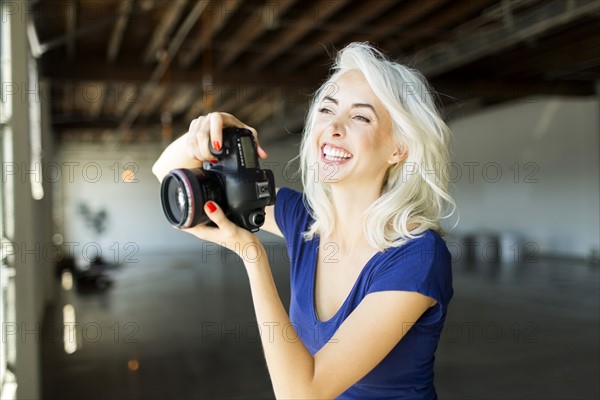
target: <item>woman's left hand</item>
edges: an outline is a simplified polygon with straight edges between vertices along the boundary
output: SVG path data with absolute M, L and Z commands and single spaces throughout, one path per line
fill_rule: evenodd
M 204 204 L 204 210 L 209 219 L 215 223 L 218 227 L 213 227 L 205 225 L 197 225 L 191 228 L 181 230 L 196 236 L 201 239 L 213 242 L 227 248 L 240 256 L 243 260 L 246 266 L 250 263 L 256 263 L 266 256 L 264 249 L 258 237 L 249 231 L 236 225 L 226 217 L 222 209 L 214 201 L 210 201 Z

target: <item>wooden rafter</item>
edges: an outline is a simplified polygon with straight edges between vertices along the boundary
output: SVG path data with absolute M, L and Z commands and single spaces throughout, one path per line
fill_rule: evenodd
M 190 67 L 204 50 L 208 48 L 212 39 L 223 27 L 242 3 L 240 0 L 230 0 L 224 1 L 215 2 L 213 7 L 209 8 L 215 13 L 212 15 L 207 15 L 203 16 L 202 21 L 205 25 L 206 29 L 201 29 L 200 39 L 195 41 L 187 52 L 181 56 L 181 65 L 185 68 Z
M 326 76 L 331 56 L 328 50 L 341 49 L 350 41 L 371 42 L 391 57 L 406 63 L 424 73 L 441 96 L 438 100 L 450 109 L 454 104 L 483 106 L 526 96 L 544 95 L 587 96 L 598 90 L 599 63 L 597 54 L 600 38 L 596 27 L 600 16 L 599 1 L 575 0 L 205 0 L 69 0 L 65 1 L 33 1 L 27 24 L 30 49 L 37 59 L 42 79 L 49 81 L 52 88 L 52 118 L 56 132 L 79 132 L 80 137 L 97 138 L 98 129 L 116 130 L 115 137 L 139 139 L 143 131 L 158 127 L 155 139 L 160 138 L 161 114 L 169 114 L 175 127 L 189 126 L 191 119 L 214 110 L 228 111 L 264 132 L 273 124 L 273 141 L 284 135 L 280 126 L 287 126 L 292 110 L 299 110 L 292 129 L 301 126 L 308 97 Z M 301 91 L 302 95 L 290 102 L 285 90 Z
M 336 43 L 346 34 L 355 30 L 357 26 L 361 26 L 366 22 L 380 15 L 395 4 L 397 2 L 390 0 L 381 0 L 374 2 L 362 2 L 348 12 L 344 17 L 344 22 L 336 24 L 324 24 L 321 28 L 326 31 L 319 37 L 319 43 L 332 44 Z M 323 51 L 321 46 L 316 43 L 313 43 L 304 49 L 300 49 L 287 59 L 283 61 L 280 65 L 284 70 L 295 70 L 298 66 L 303 65 L 318 53 Z
M 503 27 L 480 30 L 472 35 L 457 38 L 450 42 L 445 42 L 423 50 L 415 55 L 418 68 L 425 74 L 429 76 L 436 76 L 450 69 L 455 68 L 511 46 L 522 41 L 526 38 L 533 38 L 551 30 L 587 15 L 600 15 L 600 4 L 596 2 L 581 3 L 571 6 L 567 3 L 558 2 L 550 3 L 543 2 L 538 8 L 531 11 L 528 25 L 507 32 Z M 562 8 L 553 7 L 553 4 L 563 4 Z
M 200 17 L 206 6 L 206 2 L 198 2 L 187 16 L 183 22 L 179 27 L 176 33 L 169 44 L 165 57 L 155 68 L 147 82 L 142 86 L 140 100 L 135 105 L 131 107 L 126 115 L 122 119 L 120 130 L 123 132 L 127 131 L 136 120 L 151 95 L 153 88 L 156 87 L 163 77 L 176 53 L 178 52 L 183 42 L 190 31 Z
M 69 60 L 74 59 L 76 50 L 76 38 L 75 34 L 77 25 L 77 21 L 78 1 L 73 1 L 68 3 L 66 7 L 66 22 L 67 52 Z
M 108 89 L 107 90 L 108 85 L 104 82 L 100 82 L 93 85 L 93 89 L 95 90 L 95 95 L 90 96 L 90 100 L 89 113 L 91 118 L 96 119 L 101 115 L 105 100 L 107 98 L 106 94 Z
M 417 44 L 424 39 L 440 39 L 444 40 L 448 35 L 448 31 L 453 29 L 472 14 L 479 13 L 497 0 L 479 0 L 475 1 L 468 1 L 456 3 L 451 3 L 443 8 L 442 12 L 430 15 L 419 21 L 402 35 L 389 41 L 389 51 L 396 53 L 401 53 L 403 49 Z
M 270 46 L 270 48 L 254 61 L 251 67 L 255 71 L 265 66 L 285 51 L 290 48 L 313 29 L 326 21 L 337 12 L 343 8 L 350 0 L 339 0 L 334 2 L 328 1 L 318 1 L 307 3 L 311 5 L 306 8 L 302 15 L 278 37 L 277 41 Z
M 56 63 L 48 63 L 43 65 L 43 73 L 47 78 L 59 81 L 125 81 L 135 83 L 141 83 L 149 81 L 155 71 L 143 67 L 130 64 L 108 69 L 93 60 L 76 59 L 73 63 L 69 64 L 68 68 Z M 244 66 L 237 67 L 224 70 L 218 68 L 214 70 L 213 81 L 215 85 L 233 84 L 238 85 L 252 84 L 273 85 L 286 85 L 292 87 L 314 87 L 325 75 L 327 69 L 322 66 L 316 66 L 310 69 L 306 69 L 303 74 L 296 74 L 292 75 L 267 71 L 260 71 L 249 73 Z M 168 75 L 169 81 L 174 82 L 201 85 L 202 79 L 202 73 L 198 70 L 186 70 L 170 69 Z
M 155 30 L 151 40 L 150 41 L 144 52 L 144 63 L 149 64 L 156 61 L 156 54 L 158 50 L 167 46 L 168 39 L 187 4 L 188 0 L 177 0 L 169 3 L 168 8 L 160 23 Z
M 159 107 L 167 94 L 168 90 L 167 85 L 159 85 L 148 100 L 140 115 L 142 118 L 147 119 L 153 115 L 154 115 L 156 111 Z
M 123 0 L 119 5 L 118 17 L 112 32 L 107 51 L 107 58 L 109 63 L 114 63 L 118 55 L 121 45 L 124 33 L 128 23 L 133 6 L 133 0 Z
M 225 55 L 219 62 L 219 68 L 226 68 L 234 62 L 243 50 L 249 46 L 254 40 L 258 38 L 272 26 L 277 26 L 279 20 L 285 13 L 288 9 L 294 5 L 296 0 L 285 0 L 274 3 L 266 3 L 263 7 L 264 18 L 259 22 L 253 19 L 248 19 L 240 26 L 232 37 L 228 41 L 227 51 Z M 269 20 L 265 23 L 264 19 Z
M 368 30 L 364 32 L 350 34 L 344 38 L 344 43 L 360 41 L 369 41 L 375 43 L 390 36 L 396 37 L 406 31 L 410 25 L 433 12 L 449 2 L 449 0 L 429 0 L 427 1 L 414 1 L 401 4 L 401 8 L 393 13 L 386 13 L 381 17 L 372 22 Z M 309 58 L 305 58 L 305 62 L 311 61 Z M 298 67 L 304 64 L 298 64 Z

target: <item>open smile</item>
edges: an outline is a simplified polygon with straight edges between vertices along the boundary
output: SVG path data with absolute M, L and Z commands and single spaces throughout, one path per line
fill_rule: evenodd
M 353 155 L 345 149 L 325 143 L 321 148 L 321 159 L 328 163 L 335 163 L 340 164 L 348 162 L 349 160 L 353 158 Z

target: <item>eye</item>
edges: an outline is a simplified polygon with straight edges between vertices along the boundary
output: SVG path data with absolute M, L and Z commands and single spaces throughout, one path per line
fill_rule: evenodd
M 370 123 L 371 121 L 372 120 L 362 115 L 356 115 L 354 118 L 366 123 Z
M 319 113 L 327 114 L 331 114 L 333 113 L 331 109 L 324 107 L 320 108 L 318 110 Z

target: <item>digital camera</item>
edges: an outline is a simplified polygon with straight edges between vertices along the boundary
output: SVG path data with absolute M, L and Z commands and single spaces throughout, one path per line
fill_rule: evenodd
M 240 128 L 224 128 L 223 133 L 223 144 L 218 152 L 209 144 L 210 151 L 217 159 L 216 163 L 204 161 L 203 168 L 191 169 L 173 169 L 163 180 L 161 186 L 161 201 L 163 210 L 170 223 L 179 228 L 188 228 L 201 224 L 214 226 L 204 211 L 204 204 L 208 201 L 213 201 L 221 207 L 229 219 L 237 225 L 252 232 L 258 231 L 265 221 L 264 207 L 275 203 L 275 185 L 272 170 L 260 169 L 256 152 L 256 145 L 253 135 L 249 130 Z

